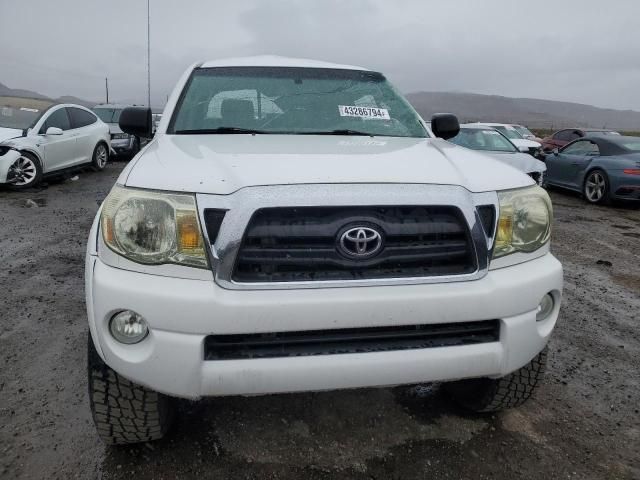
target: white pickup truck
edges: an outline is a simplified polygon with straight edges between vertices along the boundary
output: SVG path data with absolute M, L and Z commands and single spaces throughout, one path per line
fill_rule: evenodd
M 255 57 L 201 63 L 188 68 L 169 100 L 154 138 L 124 170 L 102 206 L 91 229 L 86 260 L 86 294 L 89 328 L 89 387 L 92 413 L 100 436 L 111 445 L 162 438 L 171 423 L 174 397 L 197 399 L 204 396 L 245 395 L 441 382 L 456 401 L 475 411 L 491 411 L 518 405 L 530 397 L 542 378 L 547 344 L 558 317 L 563 280 L 562 267 L 549 251 L 552 210 L 548 195 L 530 177 L 499 161 L 446 142 L 460 130 L 456 117 L 445 114 L 433 116 L 431 137 L 416 112 L 381 73 L 357 67 L 278 57 Z M 132 107 L 121 114 L 121 130 L 143 138 L 152 132 L 151 111 Z

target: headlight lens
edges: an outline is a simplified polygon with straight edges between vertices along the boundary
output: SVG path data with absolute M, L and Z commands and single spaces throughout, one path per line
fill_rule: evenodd
M 517 252 L 532 252 L 543 246 L 550 239 L 552 216 L 552 205 L 547 192 L 538 186 L 521 189 L 498 192 L 500 210 L 495 245 L 493 255 L 493 259 Z
M 204 248 L 204 241 L 198 218 L 194 195 L 166 193 L 124 188 L 116 185 L 105 200 L 102 212 L 101 223 L 103 238 L 107 246 L 117 253 L 135 262 L 146 264 L 161 264 L 172 263 L 207 269 L 208 264 Z

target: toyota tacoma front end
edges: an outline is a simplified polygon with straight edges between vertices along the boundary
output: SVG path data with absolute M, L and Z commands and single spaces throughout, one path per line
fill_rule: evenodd
M 379 73 L 359 68 L 271 56 L 194 65 L 181 79 L 168 104 L 154 139 L 125 169 L 97 215 L 90 234 L 86 263 L 86 289 L 89 324 L 89 385 L 92 410 L 99 433 L 109 444 L 159 439 L 170 426 L 173 397 L 197 399 L 204 396 L 251 395 L 407 384 L 441 381 L 460 404 L 477 411 L 492 411 L 522 403 L 532 394 L 544 371 L 547 343 L 558 317 L 562 288 L 562 267 L 549 251 L 552 211 L 549 195 L 525 175 L 500 162 L 446 142 L 460 128 L 455 117 L 440 114 L 431 121 L 436 138 L 430 138 L 417 114 Z M 151 131 L 149 112 L 133 109 L 123 112 L 120 122 L 123 131 L 138 134 Z

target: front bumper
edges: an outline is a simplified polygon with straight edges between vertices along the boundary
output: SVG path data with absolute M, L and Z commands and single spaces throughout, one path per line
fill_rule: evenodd
M 135 142 L 133 138 L 126 139 L 111 139 L 111 148 L 115 155 L 130 155 L 135 153 Z
M 489 376 L 502 376 L 523 366 L 544 348 L 557 320 L 562 286 L 562 266 L 550 253 L 534 260 L 488 272 L 482 279 L 465 282 L 338 288 L 271 290 L 230 290 L 219 287 L 213 280 L 196 280 L 138 273 L 108 266 L 95 255 L 88 255 L 86 265 L 86 290 L 89 322 L 93 339 L 99 353 L 108 365 L 126 378 L 166 394 L 189 398 L 222 395 L 244 395 L 404 384 Z M 482 344 L 395 351 L 278 358 L 204 361 L 204 337 L 210 334 L 253 333 L 462 322 L 499 319 L 501 326 L 500 341 Z M 124 345 L 116 342 L 109 333 L 108 322 L 112 315 L 122 309 L 135 310 L 147 319 L 151 330 L 149 336 L 138 345 Z M 536 312 L 540 299 L 550 291 L 556 299 L 555 309 L 545 321 L 536 322 Z
M 7 183 L 7 176 L 9 169 L 14 162 L 20 158 L 20 153 L 16 150 L 8 150 L 5 154 L 0 156 L 0 183 Z

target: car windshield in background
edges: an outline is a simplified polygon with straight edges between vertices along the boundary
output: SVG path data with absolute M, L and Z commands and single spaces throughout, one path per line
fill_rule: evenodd
M 476 150 L 492 151 L 513 153 L 518 151 L 513 144 L 497 131 L 493 129 L 466 128 L 462 127 L 458 135 L 448 140 L 457 145 Z
M 94 108 L 93 110 L 96 115 L 105 123 L 118 123 L 119 119 L 122 109 L 104 108 Z
M 615 131 L 586 131 L 587 135 L 594 136 L 620 136 L 620 133 Z
M 33 126 L 42 114 L 42 110 L 28 107 L 20 107 L 0 104 L 0 128 L 5 128 L 25 130 Z
M 521 139 L 523 138 L 521 134 L 517 132 L 514 128 L 508 128 L 504 126 L 495 126 L 491 127 L 494 128 L 507 137 L 507 138 L 512 139 Z
M 634 138 L 636 137 L 622 137 L 619 139 L 617 139 L 613 142 L 635 153 L 640 153 L 640 137 Z
M 535 136 L 530 130 L 525 127 L 521 126 L 514 126 L 515 130 L 522 136 Z
M 175 111 L 168 132 L 176 134 L 237 133 L 366 135 L 378 136 L 427 137 L 426 132 L 414 110 L 380 73 L 337 69 L 269 67 L 232 67 L 228 68 L 207 68 L 195 70 Z

